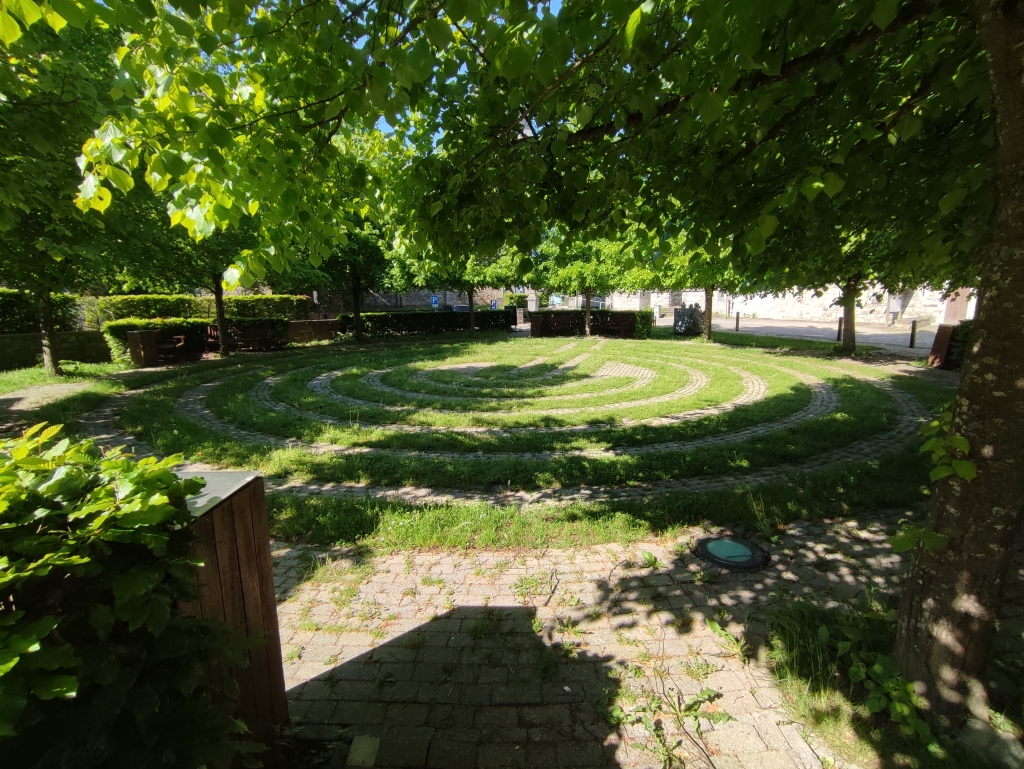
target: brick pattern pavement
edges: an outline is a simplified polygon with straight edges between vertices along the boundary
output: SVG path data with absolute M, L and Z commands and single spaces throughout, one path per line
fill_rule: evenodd
M 765 649 L 764 609 L 795 596 L 816 597 L 824 606 L 855 598 L 869 586 L 878 593 L 895 591 L 905 561 L 888 550 L 883 523 L 834 522 L 793 526 L 773 548 L 775 556 L 769 568 L 757 574 L 735 574 L 708 567 L 689 552 L 693 540 L 710 532 L 696 529 L 676 541 L 531 552 L 406 553 L 365 560 L 351 550 L 322 551 L 278 545 L 273 549 L 291 714 L 304 734 L 325 739 L 364 734 L 381 738 L 376 767 L 661 767 L 657 738 L 633 718 L 609 718 L 616 704 L 628 716 L 644 710 L 663 724 L 662 742 L 689 767 L 817 769 L 822 762 L 804 738 L 807 727 L 788 718 L 770 673 L 758 661 Z M 676 722 L 668 702 L 686 703 L 708 686 L 719 694 L 710 708 L 736 720 L 715 724 L 703 717 L 699 737 L 693 721 Z M 707 625 L 713 619 L 746 645 L 751 661 L 747 663 Z M 643 565 L 645 550 L 658 562 Z

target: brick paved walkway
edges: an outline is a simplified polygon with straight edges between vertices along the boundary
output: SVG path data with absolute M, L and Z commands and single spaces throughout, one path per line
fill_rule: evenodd
M 776 557 L 765 572 L 743 575 L 709 568 L 689 552 L 693 540 L 708 533 L 697 529 L 677 541 L 534 552 L 400 553 L 366 560 L 352 550 L 321 551 L 278 545 L 274 548 L 282 639 L 291 712 L 304 735 L 328 739 L 362 736 L 381 739 L 375 767 L 661 767 L 666 748 L 690 767 L 726 769 L 817 769 L 822 763 L 804 736 L 808 728 L 787 716 L 772 676 L 760 662 L 765 646 L 764 609 L 795 595 L 814 596 L 822 603 L 853 600 L 871 585 L 877 598 L 898 588 L 902 558 L 889 552 L 882 523 L 836 522 L 792 527 L 773 548 Z M 674 717 L 671 703 L 683 706 L 708 687 L 716 693 L 698 722 Z M 726 713 L 732 720 L 713 724 L 706 713 Z M 640 718 L 645 713 L 662 727 L 652 732 Z M 715 633 L 708 621 L 719 623 L 728 637 Z

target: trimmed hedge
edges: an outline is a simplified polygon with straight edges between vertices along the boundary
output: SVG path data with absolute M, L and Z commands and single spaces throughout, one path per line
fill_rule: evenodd
M 166 329 L 177 335 L 185 336 L 183 356 L 199 358 L 205 352 L 208 326 L 216 322 L 207 318 L 200 319 L 182 318 L 125 318 L 104 323 L 102 330 L 111 351 L 111 357 L 116 363 L 127 366 L 132 364 L 127 344 L 128 331 L 158 329 Z
M 175 295 L 145 295 L 111 296 L 100 297 L 98 301 L 100 316 L 113 321 L 124 319 L 179 318 L 190 318 L 198 316 L 206 317 L 205 307 L 201 306 L 199 298 L 185 293 Z
M 304 295 L 242 295 L 242 296 L 225 296 L 225 313 L 227 317 L 247 320 L 256 319 L 274 319 L 303 320 L 308 319 L 311 299 Z M 209 302 L 211 316 L 215 314 L 213 297 L 204 297 L 203 301 Z
M 99 301 L 100 316 L 110 320 L 158 318 L 207 318 L 215 316 L 215 299 L 211 296 L 198 297 L 185 294 L 173 295 L 142 295 L 101 297 Z M 240 319 L 267 318 L 285 318 L 299 320 L 308 319 L 310 299 L 304 295 L 259 295 L 226 296 L 224 300 L 226 317 Z
M 426 333 L 442 333 L 454 331 L 469 331 L 469 312 L 368 312 L 361 314 L 364 335 L 373 336 L 383 336 L 406 335 Z M 474 315 L 475 326 L 479 330 L 510 330 L 516 323 L 516 312 L 514 307 L 501 310 L 475 310 Z M 354 318 L 352 314 L 339 315 L 340 333 L 352 333 L 354 326 Z
M 204 486 L 202 479 L 179 479 L 171 472 L 182 456 L 136 461 L 125 453 L 102 453 L 93 441 L 58 440 L 61 427 L 38 424 L 17 439 L 0 442 L 0 503 L 4 524 L 0 529 L 0 684 L 0 762 L 6 767 L 160 767 L 168 769 L 228 769 L 238 751 L 252 753 L 257 747 L 241 741 L 242 729 L 232 714 L 237 688 L 231 671 L 245 660 L 224 624 L 180 614 L 179 605 L 197 599 L 193 521 L 185 500 Z
M 35 300 L 29 292 L 5 288 L 0 288 L 0 328 L 4 334 L 18 334 L 40 332 L 38 312 Z M 52 308 L 55 331 L 73 331 L 79 329 L 78 295 L 70 294 L 52 294 Z
M 591 310 L 590 317 L 591 334 L 598 336 L 621 336 L 624 326 L 628 338 L 646 339 L 650 337 L 654 323 L 653 310 L 627 311 Z M 585 334 L 585 310 L 546 310 L 530 312 L 531 334 L 538 337 L 559 336 L 577 336 Z

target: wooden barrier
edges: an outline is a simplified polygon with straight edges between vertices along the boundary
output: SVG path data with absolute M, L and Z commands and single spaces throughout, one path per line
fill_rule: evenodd
M 189 507 L 198 520 L 192 526 L 197 538 L 193 549 L 204 564 L 196 569 L 199 600 L 180 605 L 179 610 L 186 615 L 220 619 L 230 628 L 253 640 L 248 667 L 235 671 L 239 687 L 238 715 L 246 724 L 254 739 L 269 745 L 288 718 L 263 480 L 258 474 L 242 471 L 219 472 L 180 472 L 181 477 L 204 477 L 208 483 L 202 493 L 189 501 Z
M 946 369 L 950 368 L 949 352 L 955 326 L 941 323 L 937 328 L 928 359 L 928 365 L 933 368 Z

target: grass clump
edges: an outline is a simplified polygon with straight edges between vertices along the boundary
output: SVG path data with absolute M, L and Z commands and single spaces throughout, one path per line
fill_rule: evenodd
M 838 757 L 868 769 L 903 767 L 910 769 L 937 769 L 956 766 L 981 769 L 977 760 L 958 751 L 950 735 L 938 738 L 922 723 L 914 728 L 918 708 L 925 704 L 913 695 L 911 685 L 900 677 L 897 664 L 888 656 L 893 648 L 895 610 L 882 611 L 879 604 L 868 601 L 860 605 L 825 609 L 807 600 L 794 597 L 769 612 L 767 658 L 785 699 L 797 719 L 814 728 Z

